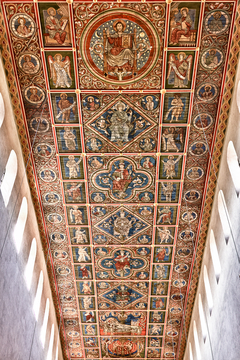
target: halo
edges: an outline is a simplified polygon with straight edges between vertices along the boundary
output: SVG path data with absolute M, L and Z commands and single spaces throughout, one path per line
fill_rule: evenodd
M 153 97 L 150 95 L 149 94 L 146 98 L 146 100 L 150 99 L 153 100 Z
M 119 105 L 121 105 L 123 108 L 124 111 L 126 109 L 126 105 L 124 103 L 120 101 L 118 101 L 113 108 L 116 110 L 117 110 Z
M 210 88 L 211 91 L 211 85 L 205 85 L 204 88 L 205 91 L 207 89 L 205 88 Z
M 21 18 L 24 22 L 24 26 L 26 23 L 26 19 L 23 17 L 19 17 L 17 21 L 18 21 L 19 25 L 20 23 Z
M 186 7 L 182 7 L 184 8 L 181 8 L 180 13 L 181 11 L 181 14 L 184 9 L 187 13 L 188 15 L 189 9 Z
M 31 56 L 30 55 L 26 55 L 25 54 L 24 59 L 26 62 L 26 58 L 30 58 L 31 61 Z
M 52 7 L 51 7 L 47 9 L 47 12 L 50 16 L 50 11 L 53 10 L 54 12 L 54 17 L 56 14 L 56 10 Z
M 64 95 L 67 97 L 67 94 L 65 93 L 61 93 L 60 95 L 61 99 Z
M 54 55 L 54 58 L 56 61 L 56 57 L 59 56 L 60 56 L 60 60 L 62 60 L 62 55 L 59 53 L 58 53 Z
M 185 59 L 186 55 L 184 52 L 179 52 L 179 54 L 177 56 L 178 60 L 180 57 L 180 55 L 183 55 Z
M 126 24 L 125 21 L 121 20 L 116 20 L 113 24 L 112 26 L 115 31 L 117 32 L 117 28 L 116 27 L 118 23 L 121 23 L 123 27 L 123 32 L 124 32 L 126 28 Z

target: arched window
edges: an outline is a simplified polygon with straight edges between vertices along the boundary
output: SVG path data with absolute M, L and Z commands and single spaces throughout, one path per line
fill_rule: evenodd
M 52 360 L 53 353 L 53 349 L 54 335 L 54 324 L 52 324 L 50 338 L 49 345 L 48 349 L 47 358 L 46 360 Z
M 1 92 L 0 95 L 0 129 L 4 120 L 5 114 L 5 108 L 3 98 Z
M 217 248 L 214 234 L 213 230 L 211 230 L 210 235 L 210 250 L 213 264 L 216 278 L 217 282 L 219 281 L 221 270 L 221 266 L 219 257 Z
M 33 306 L 33 310 L 35 315 L 36 320 L 38 320 L 38 318 L 40 307 L 42 294 L 43 286 L 43 273 L 41 270 L 40 274 L 37 289 L 35 297 Z
M 218 194 L 218 209 L 221 222 L 226 242 L 227 243 L 231 234 L 230 221 L 230 220 L 226 204 L 224 195 L 221 189 Z
M 240 114 L 240 81 L 238 82 L 237 93 L 237 98 L 236 101 L 237 99 L 237 104 L 239 112 Z
M 213 299 L 210 285 L 207 269 L 205 265 L 204 266 L 204 282 L 205 288 L 208 304 L 210 314 L 210 316 L 213 308 Z
M 238 161 L 238 157 L 234 146 L 232 141 L 231 140 L 228 144 L 227 151 L 227 162 L 228 166 L 233 182 L 237 195 L 238 196 L 239 196 L 240 190 L 240 167 Z M 240 93 L 239 96 L 240 98 Z
M 22 200 L 22 201 L 19 213 L 16 224 L 14 230 L 13 236 L 15 243 L 15 245 L 18 253 L 20 250 L 24 231 L 28 213 L 28 208 L 27 199 L 24 197 Z
M 32 278 L 33 274 L 34 266 L 36 257 L 37 249 L 36 239 L 34 238 L 32 241 L 32 242 L 28 259 L 25 269 L 24 274 L 25 279 L 28 290 L 30 289 L 31 285 Z
M 191 343 L 189 343 L 189 360 L 193 360 L 193 356 L 192 347 Z
M 201 294 L 199 294 L 199 304 L 198 302 L 199 311 L 200 321 L 202 330 L 203 340 L 205 343 L 207 336 L 207 326 L 205 317 L 203 307 L 202 301 Z
M 11 150 L 6 166 L 5 173 L 2 180 L 1 187 L 1 191 L 3 198 L 5 206 L 6 207 L 7 207 L 12 191 L 16 176 L 17 172 L 17 158 L 16 154 L 14 150 Z
M 199 341 L 198 336 L 196 324 L 196 323 L 194 320 L 193 326 L 194 330 L 193 328 L 194 332 L 194 339 L 196 352 L 197 356 L 197 360 L 201 360 L 201 354 Z
M 49 315 L 49 300 L 47 297 L 45 309 L 43 322 L 40 335 L 40 339 L 43 347 L 44 347 L 46 338 L 46 333 L 48 321 Z

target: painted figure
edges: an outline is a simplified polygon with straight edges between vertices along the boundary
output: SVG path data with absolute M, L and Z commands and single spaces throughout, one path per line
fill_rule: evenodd
M 168 63 L 169 65 L 167 77 L 169 86 L 173 84 L 174 89 L 175 88 L 187 88 L 189 84 L 190 80 L 191 69 L 193 60 L 193 56 L 192 55 L 188 55 L 188 57 L 185 52 L 180 52 L 176 55 L 172 53 L 170 54 Z
M 171 202 L 172 200 L 173 189 L 174 190 L 173 184 L 172 182 L 168 182 L 166 183 L 161 183 L 162 187 L 162 191 L 166 198 L 166 202 Z
M 25 72 L 31 74 L 36 73 L 37 69 L 38 71 L 39 65 L 37 64 L 38 65 L 34 65 L 33 61 L 32 63 L 32 59 L 30 55 L 25 55 L 23 59 L 24 59 L 24 64 L 23 62 L 22 68 Z
M 75 100 L 72 104 L 68 99 L 68 97 L 66 93 L 59 94 L 61 99 L 57 104 L 60 110 L 60 111 L 56 117 L 58 120 L 62 115 L 62 123 L 69 123 L 71 112 L 72 111 L 74 115 L 76 111 L 76 104 Z
M 83 200 L 82 193 L 82 184 L 80 183 L 70 183 L 70 188 L 67 189 L 66 192 L 67 193 L 69 197 L 71 197 L 74 202 L 81 201 Z M 68 184 L 67 185 L 68 187 Z
M 174 11 L 173 14 L 171 24 L 171 30 L 170 28 L 171 36 L 170 45 L 177 45 L 182 35 L 185 37 L 189 38 L 191 37 L 191 33 L 192 21 L 189 14 L 189 9 L 185 7 L 180 10 L 181 14 L 181 18 L 177 21 L 174 21 L 174 17 L 175 15 Z M 178 9 L 175 9 L 176 13 L 178 13 Z
M 116 20 L 112 26 L 116 34 L 110 34 L 108 27 L 104 35 L 107 39 L 105 47 L 106 54 L 107 66 L 109 74 L 116 74 L 121 82 L 123 75 L 130 73 L 131 74 L 133 70 L 134 64 L 134 58 L 135 58 L 134 54 L 136 51 L 136 45 L 131 35 L 124 32 L 127 26 L 124 20 Z
M 174 161 L 174 156 L 169 155 L 167 161 L 162 160 L 162 162 L 164 165 L 164 171 L 166 174 L 166 178 L 169 179 L 169 178 L 173 179 L 174 176 L 176 176 L 175 166 L 179 161 L 181 158 L 181 156 L 177 156 L 179 157 L 175 160 Z
M 111 141 L 120 141 L 127 142 L 129 141 L 128 136 L 131 129 L 130 128 L 131 120 L 132 116 L 132 112 L 130 109 L 129 114 L 129 115 L 125 112 L 123 111 L 125 107 L 124 103 L 119 102 L 116 106 L 116 110 L 113 114 L 110 120 L 111 124 L 109 128 L 111 132 Z
M 75 155 L 69 155 L 68 158 L 69 159 L 66 163 L 66 166 L 69 170 L 69 179 L 73 178 L 77 178 L 80 171 L 80 169 L 79 165 L 82 160 L 82 158 L 79 158 L 76 162 L 74 156 Z
M 88 243 L 87 234 L 86 236 L 86 231 L 81 229 L 82 228 L 77 228 L 75 232 L 75 237 L 73 238 L 77 244 L 80 243 L 78 244 Z
M 78 224 L 82 224 L 83 222 L 83 216 L 82 211 L 78 209 L 78 206 L 74 206 L 74 207 L 70 209 L 70 218 L 72 223 Z
M 70 59 L 67 55 L 63 61 L 63 59 L 62 55 L 58 53 L 54 57 L 54 59 L 50 54 L 48 57 L 48 61 L 50 69 L 50 80 L 51 78 L 56 89 L 57 88 L 70 88 L 72 84 L 71 70 L 71 66 Z
M 77 259 L 78 262 L 85 262 L 90 260 L 90 257 L 88 253 L 87 248 L 79 247 L 77 249 L 78 256 Z
M 30 91 L 31 95 L 29 96 L 29 100 L 33 102 L 38 102 L 42 100 L 43 96 L 43 94 L 39 95 L 38 94 L 38 89 L 36 88 L 30 88 Z
M 174 238 L 171 234 L 170 230 L 167 228 L 157 228 L 160 240 L 160 244 L 167 243 L 171 242 L 171 239 L 174 240 Z
M 158 216 L 157 224 L 162 223 L 160 224 L 165 224 L 163 223 L 168 222 L 170 224 L 172 223 L 171 216 L 172 215 L 170 207 L 167 206 L 162 209 L 160 209 L 162 208 L 158 209 L 159 218 Z
M 162 145 L 163 151 L 169 152 L 171 151 L 178 152 L 181 150 L 183 143 L 183 129 L 179 128 L 170 127 L 168 128 L 163 128 L 162 133 L 163 147 Z
M 76 137 L 73 132 L 72 128 L 68 127 L 65 127 L 64 130 L 63 138 L 64 138 L 66 148 L 69 150 L 76 150 L 76 145 L 75 141 Z
M 29 27 L 26 26 L 26 19 L 22 17 L 19 17 L 17 21 L 18 21 L 17 33 L 22 37 L 27 37 L 31 34 L 32 30 L 32 25 L 29 25 Z
M 170 122 L 174 121 L 174 117 L 177 122 L 182 115 L 183 111 L 183 109 L 184 105 L 181 99 L 181 94 L 177 94 L 179 93 L 175 94 L 174 93 L 174 98 L 171 102 L 171 106 L 166 115 L 165 114 L 165 119 L 166 121 L 168 117 L 171 112 L 171 118 Z
M 52 7 L 51 7 L 47 9 L 48 16 L 45 23 L 45 27 L 48 33 L 50 38 L 56 40 L 58 44 L 62 45 L 65 41 L 66 35 L 66 31 L 63 29 L 65 29 L 68 22 L 68 20 L 67 19 L 63 20 L 62 18 L 58 19 L 56 15 L 56 10 Z M 58 13 L 60 15 L 62 15 L 62 12 L 59 8 Z
M 147 96 L 146 99 L 146 105 L 145 105 L 147 110 L 150 111 L 152 111 L 154 108 L 154 104 L 153 97 L 151 96 Z

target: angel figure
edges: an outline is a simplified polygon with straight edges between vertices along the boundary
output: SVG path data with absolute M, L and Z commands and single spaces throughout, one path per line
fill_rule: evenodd
M 48 57 L 48 61 L 50 69 L 50 75 L 51 75 L 50 79 L 52 79 L 54 84 L 55 88 L 70 88 L 72 84 L 71 70 L 71 66 L 70 59 L 67 55 L 63 61 L 62 58 L 63 58 L 61 54 L 57 53 L 53 58 L 50 54 Z
M 187 88 L 190 80 L 191 69 L 193 60 L 193 56 L 192 55 L 188 55 L 188 56 L 183 52 L 178 52 L 180 53 L 176 55 L 172 53 L 170 54 L 168 64 L 169 62 L 168 75 L 167 73 L 168 84 L 170 85 L 174 84 L 173 87 L 176 88 Z

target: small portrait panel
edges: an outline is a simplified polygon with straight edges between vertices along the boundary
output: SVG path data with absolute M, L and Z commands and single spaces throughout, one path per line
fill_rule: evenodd
M 92 310 L 88 311 L 82 311 L 80 312 L 81 318 L 82 323 L 87 323 L 91 324 L 92 323 L 96 323 L 96 318 L 95 311 L 91 311 Z M 93 331 L 97 332 L 96 326 L 88 325 L 90 326 L 84 325 L 85 327 L 85 331 L 89 333 L 90 331 L 94 332 Z M 90 333 L 89 335 L 91 335 Z
M 151 111 L 155 110 L 159 105 L 159 98 L 153 95 L 147 95 L 143 97 L 141 101 L 141 105 L 144 110 Z
M 94 337 L 85 337 L 83 338 L 84 342 L 84 345 L 86 348 L 91 347 L 97 347 L 98 345 L 98 338 Z
M 147 352 L 147 357 L 150 358 L 160 358 L 161 356 L 161 349 L 148 349 Z
M 82 161 L 82 157 L 80 156 L 68 155 L 70 156 L 60 156 L 60 161 L 62 173 L 62 177 L 64 180 L 77 179 L 83 179 L 84 177 Z
M 82 331 L 83 335 L 97 335 L 97 326 L 95 325 L 88 324 L 86 325 L 82 325 Z M 83 321 L 83 316 L 82 317 L 81 315 L 82 323 Z M 84 311 L 83 313 L 82 311 L 82 315 L 83 315 Z M 85 323 L 86 321 L 86 320 L 84 321 Z M 85 315 L 84 316 L 85 318 Z
M 105 201 L 106 197 L 104 194 L 105 193 L 99 192 L 94 192 L 91 194 L 91 198 L 92 202 L 101 203 Z
M 48 192 L 43 195 L 43 200 L 44 204 L 51 205 L 55 205 L 59 202 L 61 198 L 59 194 L 55 192 Z
M 67 213 L 68 221 L 70 225 L 86 225 L 88 224 L 88 220 L 86 207 L 75 205 L 71 205 L 73 206 L 67 206 Z
M 177 265 L 174 267 L 174 269 L 176 272 L 181 274 L 187 272 L 189 270 L 189 266 L 186 264 L 181 263 Z
M 38 3 L 39 7 L 41 23 L 43 31 L 43 38 L 45 47 L 52 47 L 71 46 L 71 42 L 70 27 L 69 19 L 68 4 L 56 3 Z
M 40 59 L 35 54 L 29 53 L 24 53 L 26 54 L 21 55 L 18 60 L 18 65 L 21 70 L 26 74 L 30 74 L 29 75 L 38 73 L 38 72 L 40 68 Z
M 166 83 L 165 85 L 167 89 L 191 89 L 194 55 L 195 55 L 193 51 L 172 51 L 167 53 L 167 60 L 168 64 L 167 71 Z
M 60 224 L 63 220 L 63 218 L 60 214 L 56 213 L 52 213 L 48 215 L 47 218 L 50 223 L 54 225 Z
M 85 185 L 83 182 L 64 182 L 63 184 L 64 188 L 65 200 L 66 203 L 84 203 L 86 202 Z
M 95 111 L 99 109 L 101 104 L 99 98 L 97 96 L 93 95 L 86 95 L 82 100 L 83 108 L 88 111 L 91 112 Z
M 89 158 L 88 159 L 88 164 L 93 170 L 97 170 L 103 167 L 104 163 L 103 159 L 101 158 L 103 157 L 97 156 L 93 156 Z
M 204 22 L 206 28 L 208 32 L 215 35 L 224 33 L 229 27 L 231 23 L 231 20 L 229 16 L 225 11 L 219 10 L 214 10 L 207 15 Z
M 92 279 L 92 267 L 89 265 L 82 264 L 78 265 L 74 265 L 76 279 L 81 280 L 88 280 Z
M 63 234 L 59 232 L 55 232 L 50 235 L 50 240 L 57 244 L 61 244 L 66 240 L 66 236 Z
M 143 157 L 140 161 L 141 166 L 145 169 L 151 170 L 149 169 L 154 169 L 156 165 L 156 161 L 155 158 L 150 156 L 145 156 L 147 157 Z
M 186 247 L 184 247 L 180 248 L 177 252 L 177 255 L 182 258 L 185 258 L 191 255 L 192 254 L 192 250 L 191 249 Z
M 186 229 L 182 231 L 181 231 L 179 235 L 179 239 L 185 242 L 188 242 L 193 243 L 193 242 L 195 238 L 195 234 L 192 230 Z
M 199 201 L 201 198 L 201 194 L 198 190 L 192 189 L 189 190 L 184 193 L 184 198 L 186 201 L 191 203 Z
M 48 131 L 49 127 L 49 121 L 47 119 L 40 117 L 34 117 L 36 118 L 31 119 L 30 123 L 30 127 L 32 131 L 43 133 Z M 46 152 L 46 155 L 48 155 L 49 148 Z M 45 144 L 39 144 L 39 146 L 43 145 Z M 38 151 L 38 153 L 41 153 L 41 151 Z
M 155 247 L 154 258 L 154 262 L 159 263 L 167 263 L 171 262 L 172 256 L 172 248 L 170 247 L 164 246 L 166 247 Z
M 103 235 L 99 235 L 101 234 L 94 236 L 93 241 L 94 239 L 94 243 L 99 244 L 103 244 L 107 242 L 107 240 L 105 236 Z
M 139 147 L 145 152 L 150 152 L 154 151 L 154 150 L 156 147 L 156 142 L 153 138 L 145 137 L 147 138 L 142 138 L 139 143 Z
M 90 249 L 89 247 L 79 246 L 78 247 L 74 246 L 72 247 L 73 261 L 76 262 L 85 263 L 91 262 L 91 254 Z
M 156 337 L 149 337 L 148 342 L 148 346 L 151 347 L 161 347 L 162 345 L 162 338 Z
M 197 141 L 193 143 L 192 143 L 189 148 L 190 153 L 198 157 L 202 156 L 206 154 L 208 150 L 208 147 L 206 143 L 202 141 Z
M 193 119 L 193 124 L 196 129 L 204 131 L 208 129 L 213 123 L 213 119 L 211 115 L 206 113 L 202 113 L 198 115 Z
M 163 226 L 161 227 L 160 226 L 156 227 L 155 243 L 158 244 L 173 244 L 174 240 L 175 232 L 176 228 L 175 227 L 171 227 Z
M 152 238 L 148 235 L 145 234 L 138 237 L 138 244 L 150 244 L 152 240 Z
M 56 124 L 77 124 L 79 123 L 78 116 L 77 105 L 77 101 L 76 94 L 74 93 L 53 93 L 52 95 L 51 93 L 52 104 L 54 116 L 54 120 Z
M 177 210 L 177 206 L 158 206 L 157 215 L 157 220 L 156 224 L 159 225 L 175 225 L 176 223 Z
M 198 24 L 200 8 L 200 3 L 180 2 L 175 2 L 171 4 L 170 18 L 169 29 L 169 38 L 168 42 L 170 47 L 195 47 L 196 45 Z
M 198 216 L 198 214 L 194 211 L 188 210 L 190 211 L 187 211 L 183 212 L 181 217 L 184 222 L 190 223 L 196 220 L 197 220 Z
M 196 91 L 197 98 L 201 101 L 206 102 L 213 102 L 217 97 L 219 92 L 217 86 L 212 83 L 213 84 L 207 83 L 204 84 L 199 86 Z
M 46 143 L 42 143 L 37 145 L 34 150 L 34 153 L 40 157 L 45 158 L 50 158 L 53 154 L 54 151 L 52 146 L 51 145 Z
M 188 179 L 192 180 L 193 181 L 198 180 L 202 178 L 204 174 L 204 170 L 200 167 L 195 166 L 190 168 L 189 168 L 186 173 Z
M 151 293 L 153 295 L 167 295 L 168 291 L 168 282 L 152 282 Z
M 89 232 L 88 227 L 70 227 L 69 229 L 71 241 L 71 244 L 76 245 L 81 244 L 79 245 L 89 244 Z
M 162 129 L 161 140 L 162 138 L 161 145 L 161 151 L 164 152 L 175 152 L 173 153 L 179 152 L 183 152 L 184 150 L 186 132 L 186 128 L 184 127 L 169 127 L 163 126 Z
M 80 281 L 76 282 L 76 283 L 78 295 L 94 295 L 94 287 L 93 282 L 89 281 Z
M 43 180 L 45 182 L 52 182 L 56 180 L 56 175 L 55 171 L 54 171 L 50 169 L 41 169 L 40 172 L 40 176 L 41 180 Z
M 34 85 L 32 85 L 27 87 L 24 90 L 24 97 L 26 101 L 34 105 L 37 105 L 42 103 L 45 99 L 45 93 L 41 87 Z
M 35 33 L 36 29 L 36 25 L 32 17 L 25 13 L 19 13 L 17 14 L 12 16 L 11 20 L 10 21 L 10 29 L 13 34 L 14 35 L 19 38 L 23 40 L 28 39 Z
M 61 249 L 54 251 L 54 255 L 53 253 L 55 259 L 60 260 L 58 261 L 64 260 L 68 258 L 68 253 L 64 250 L 59 250 Z M 73 299 L 69 299 L 69 300 L 66 300 L 68 301 L 70 300 L 71 302 L 72 300 Z
M 152 323 L 164 323 L 165 319 L 165 312 L 161 311 L 150 311 L 150 315 L 149 322 Z
M 164 99 L 164 108 L 163 123 L 187 123 L 188 117 L 189 105 L 190 93 L 166 93 Z
M 153 279 L 154 280 L 167 280 L 169 278 L 170 270 L 170 265 L 169 265 L 157 264 L 159 265 L 154 265 L 153 270 L 153 275 L 152 273 Z
M 201 63 L 204 68 L 211 71 L 212 70 L 214 70 L 219 67 L 222 63 L 224 59 L 223 54 L 219 49 L 213 48 L 208 48 L 210 49 L 205 50 L 201 56 Z
M 72 273 L 71 272 L 70 268 L 64 265 L 60 266 L 59 265 L 56 269 L 58 275 L 63 276 L 67 276 Z
M 170 155 L 166 156 L 161 156 L 160 158 L 160 162 L 159 179 L 181 179 L 182 167 L 182 159 L 183 161 L 182 155 Z
M 93 297 L 87 296 L 83 296 L 85 297 L 80 297 L 78 298 L 79 302 L 80 309 L 83 310 L 91 310 L 95 309 L 95 298 Z
M 163 203 L 161 202 L 168 203 L 178 203 L 179 197 L 180 182 L 173 182 L 170 181 L 166 182 L 161 182 L 159 183 L 158 196 L 158 202 Z
M 149 335 L 152 335 L 159 336 L 163 335 L 163 326 L 161 325 L 156 324 L 152 325 L 149 325 Z
M 48 51 L 44 54 L 46 54 L 48 73 L 50 84 L 50 89 L 75 89 L 74 69 L 73 56 L 71 51 L 64 51 L 58 52 Z
M 58 144 L 59 153 L 73 153 L 77 152 L 78 153 L 82 152 L 81 146 L 80 135 L 80 131 L 78 127 L 71 127 L 68 126 L 64 127 L 56 127 L 57 140 Z
M 146 192 L 148 191 L 141 193 L 139 195 L 139 200 L 142 202 L 148 203 L 149 202 L 153 202 L 154 200 L 154 194 L 150 192 Z
M 89 138 L 86 142 L 86 149 L 90 152 L 96 153 L 100 151 L 102 147 L 102 141 L 100 139 L 93 137 Z

